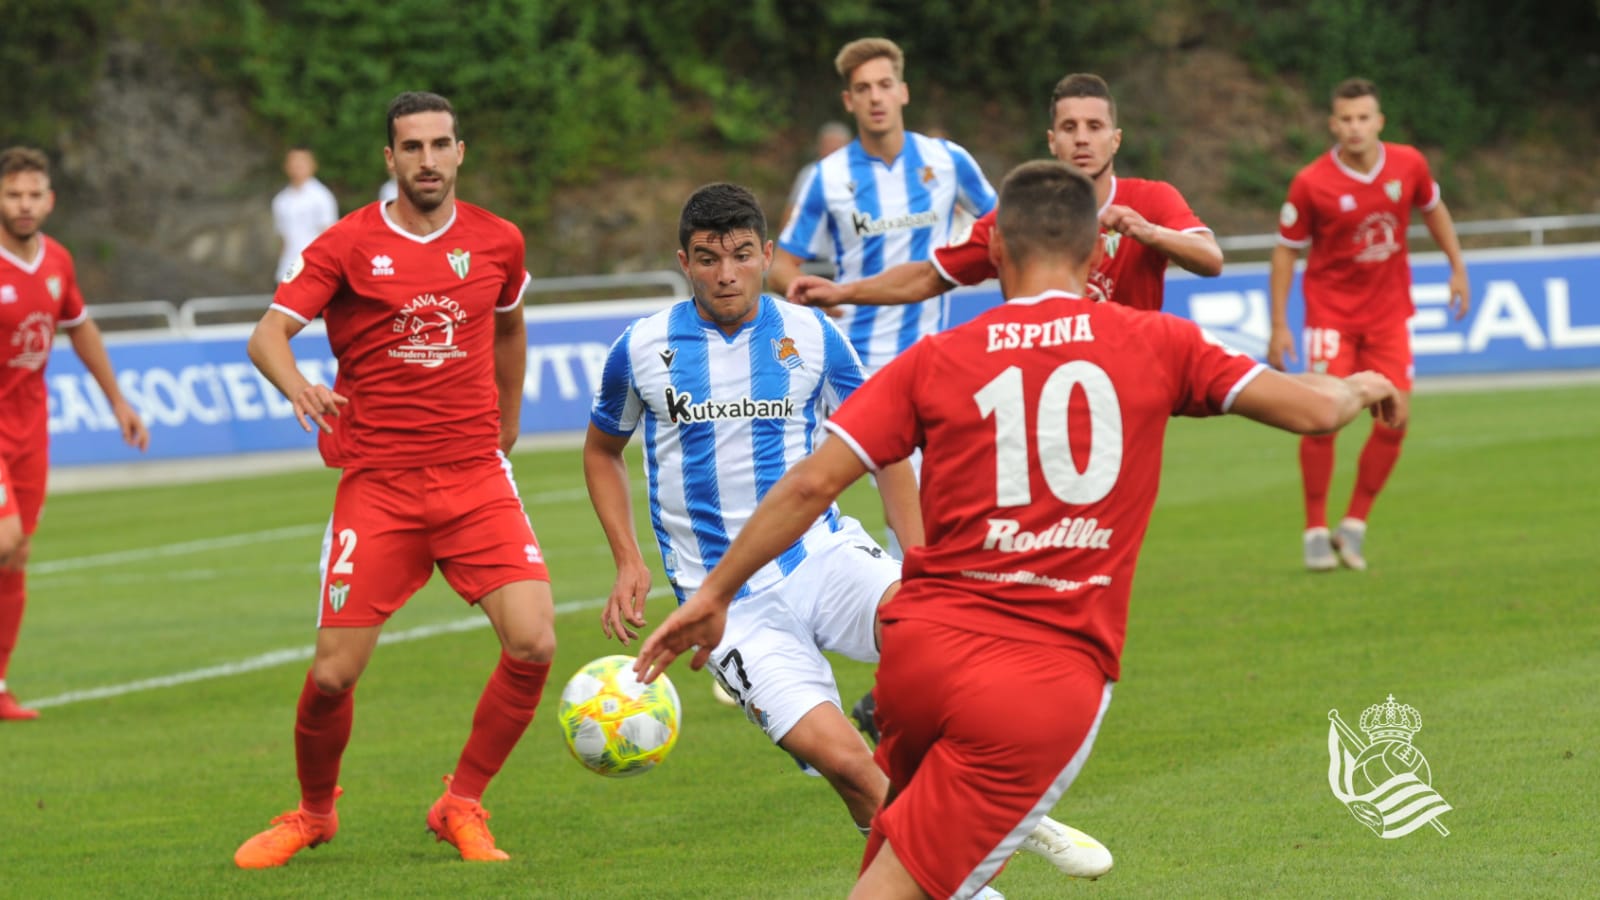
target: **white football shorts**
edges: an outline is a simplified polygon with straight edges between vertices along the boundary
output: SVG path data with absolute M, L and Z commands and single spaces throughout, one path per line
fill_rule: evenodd
M 852 517 L 841 517 L 841 528 L 826 547 L 810 555 L 781 582 L 731 604 L 722 641 L 712 653 L 710 669 L 746 713 L 777 744 L 805 714 L 826 701 L 842 709 L 837 684 L 823 650 L 865 662 L 876 662 L 879 657 L 874 635 L 877 605 L 889 587 L 901 578 L 900 563 L 881 548 Z

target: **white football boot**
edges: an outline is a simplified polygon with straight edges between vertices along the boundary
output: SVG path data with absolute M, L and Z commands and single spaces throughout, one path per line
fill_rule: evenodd
M 1093 837 L 1046 816 L 1023 842 L 1020 849 L 1043 857 L 1064 874 L 1075 878 L 1095 879 L 1108 873 L 1113 865 L 1113 857 L 1107 848 Z
M 1349 518 L 1344 518 L 1331 539 L 1331 548 L 1337 552 L 1339 562 L 1352 570 L 1363 571 L 1367 570 L 1367 563 L 1363 555 L 1364 539 L 1367 527 L 1365 521 Z
M 1334 553 L 1329 530 L 1325 526 L 1306 529 L 1303 536 L 1305 565 L 1308 570 L 1315 572 L 1331 571 L 1337 568 L 1339 563 Z

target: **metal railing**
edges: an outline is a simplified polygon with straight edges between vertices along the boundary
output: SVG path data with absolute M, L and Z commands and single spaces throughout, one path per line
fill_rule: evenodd
M 271 302 L 270 293 L 190 298 L 180 303 L 158 300 L 95 304 L 90 308 L 97 323 L 106 331 L 167 330 L 185 334 L 208 328 L 246 325 L 257 320 Z M 558 296 L 562 302 L 617 300 L 687 295 L 688 285 L 678 270 L 654 270 L 646 272 L 542 278 L 531 280 L 525 296 L 534 306 Z M 1588 239 L 1600 239 L 1600 214 L 1577 214 L 1457 222 L 1456 229 L 1461 236 L 1523 236 L 1530 246 L 1544 246 L 1552 233 L 1594 231 Z M 1246 253 L 1269 251 L 1278 244 L 1276 233 L 1218 237 L 1218 243 L 1226 253 Z M 1425 225 L 1417 224 L 1408 229 L 1409 238 L 1429 238 Z
M 1547 216 L 1456 222 L 1455 228 L 1459 236 L 1504 235 L 1526 235 L 1530 246 L 1544 246 L 1548 233 L 1586 229 L 1600 230 L 1600 214 L 1579 214 L 1573 215 Z M 1218 244 L 1225 251 L 1269 250 L 1277 245 L 1277 233 L 1218 237 Z M 1429 232 L 1424 224 L 1412 224 L 1407 231 L 1408 238 L 1430 238 Z

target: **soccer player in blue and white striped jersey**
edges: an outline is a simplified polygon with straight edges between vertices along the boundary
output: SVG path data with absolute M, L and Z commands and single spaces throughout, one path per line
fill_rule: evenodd
M 635 536 L 624 448 L 642 424 L 651 522 L 669 579 L 680 603 L 697 589 L 769 489 L 822 438 L 821 419 L 863 381 L 859 361 L 839 330 L 821 313 L 761 293 L 773 250 L 759 205 L 749 190 L 717 183 L 698 190 L 681 215 L 679 262 L 691 284 L 693 297 L 633 323 L 611 348 L 592 410 L 584 452 L 585 480 L 618 568 L 618 577 L 602 617 L 603 629 L 626 645 L 641 626 L 650 577 Z M 846 716 L 824 650 L 875 663 L 877 606 L 898 588 L 901 567 L 854 521 L 831 506 L 792 546 L 745 584 L 728 615 L 725 639 L 711 651 L 714 675 L 773 741 L 830 781 L 858 826 L 865 829 L 887 792 L 887 780 Z M 921 526 L 916 486 L 908 467 L 902 465 L 879 479 L 891 520 L 920 544 Z
M 903 54 L 897 45 L 885 38 L 864 38 L 845 45 L 834 62 L 844 82 L 843 104 L 856 120 L 858 138 L 818 163 L 779 239 L 770 280 L 773 292 L 782 294 L 805 260 L 826 259 L 833 264 L 838 282 L 870 277 L 898 264 L 928 260 L 933 250 L 952 241 L 952 222 L 959 209 L 976 219 L 995 207 L 996 194 L 969 153 L 955 143 L 905 130 L 902 110 L 909 101 L 909 90 L 903 79 Z M 839 323 L 870 375 L 923 336 L 943 329 L 946 303 L 941 295 L 920 303 L 897 306 L 845 307 Z
M 611 348 L 594 402 L 583 457 L 589 493 L 619 571 L 601 621 L 604 631 L 626 645 L 638 636 L 651 578 L 634 534 L 625 446 L 642 423 L 651 519 L 665 567 L 680 604 L 692 595 L 784 472 L 809 454 L 822 435 L 821 417 L 862 383 L 859 362 L 834 325 L 819 312 L 761 293 L 774 254 L 759 205 L 749 191 L 735 185 L 714 183 L 691 195 L 679 220 L 679 263 L 691 284 L 692 298 L 632 324 Z M 888 780 L 844 711 L 825 651 L 877 662 L 877 608 L 900 588 L 900 565 L 833 504 L 793 543 L 743 585 L 726 611 L 720 643 L 696 655 L 769 738 L 831 783 L 864 833 L 888 794 Z M 879 483 L 890 523 L 911 547 L 923 543 L 917 486 L 905 461 L 880 470 Z M 1085 849 L 1072 841 L 1079 833 L 1046 816 L 1022 845 L 1068 874 L 1081 874 Z M 1000 896 L 986 887 L 979 898 Z

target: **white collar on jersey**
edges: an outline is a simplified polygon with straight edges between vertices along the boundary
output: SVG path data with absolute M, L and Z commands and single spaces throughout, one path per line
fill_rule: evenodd
M 31 275 L 36 273 L 42 265 L 47 254 L 48 243 L 41 232 L 36 232 L 39 237 L 39 248 L 37 254 L 32 262 L 27 262 L 0 246 L 0 259 L 6 260 L 27 274 Z
M 450 217 L 441 227 L 426 235 L 416 235 L 401 227 L 390 218 L 387 209 L 388 203 L 380 203 L 380 213 L 384 222 L 392 231 L 401 236 L 418 243 L 429 243 L 448 231 L 456 220 L 458 210 L 456 206 L 452 204 L 452 213 Z
M 1098 210 L 1098 215 L 1103 215 L 1109 207 L 1115 203 L 1118 182 L 1114 173 L 1111 177 L 1110 188 L 1106 201 Z
M 1025 305 L 1033 305 L 1049 299 L 1083 300 L 1085 298 L 1080 295 L 1061 290 L 1052 289 L 1034 296 L 1007 299 L 1008 304 Z
M 1336 144 L 1330 151 L 1330 155 L 1334 163 L 1339 170 L 1351 179 L 1367 184 L 1373 183 L 1384 168 L 1386 157 L 1386 145 L 1380 140 L 1377 161 L 1370 171 L 1365 173 L 1359 172 L 1343 162 L 1338 153 L 1340 147 Z

